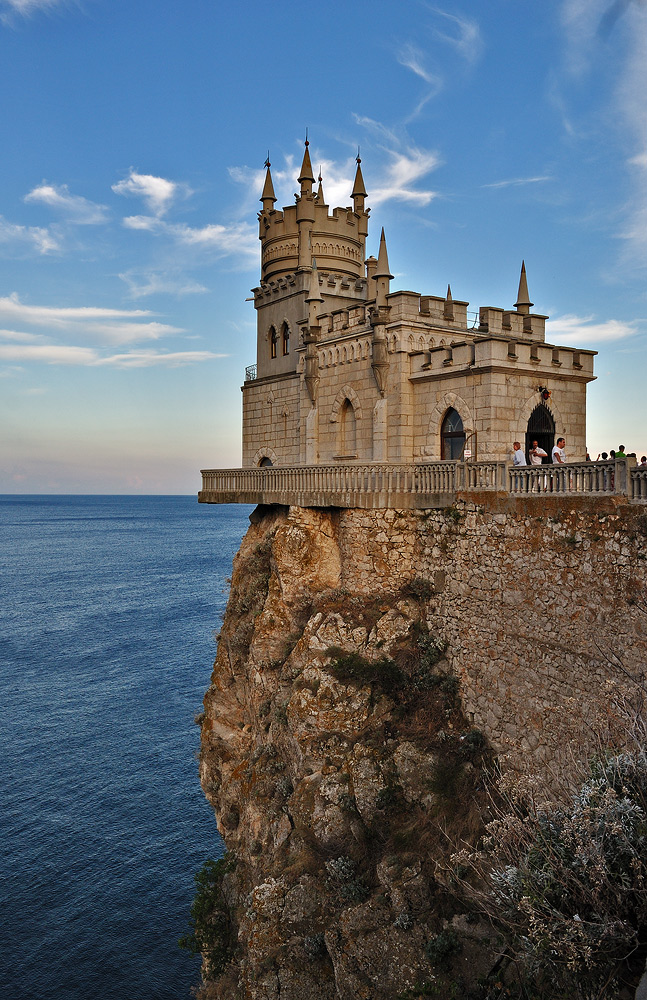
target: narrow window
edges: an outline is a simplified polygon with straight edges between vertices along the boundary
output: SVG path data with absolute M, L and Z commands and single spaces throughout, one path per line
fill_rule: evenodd
M 441 458 L 444 460 L 454 460 L 462 458 L 463 451 L 465 444 L 465 436 L 462 419 L 456 409 L 450 408 L 447 412 L 442 423 L 441 430 Z
M 270 341 L 270 358 L 274 360 L 277 356 L 278 335 L 276 329 L 272 326 L 270 329 L 269 339 Z
M 289 354 L 290 331 L 288 325 L 284 322 L 282 329 L 282 351 L 284 357 Z

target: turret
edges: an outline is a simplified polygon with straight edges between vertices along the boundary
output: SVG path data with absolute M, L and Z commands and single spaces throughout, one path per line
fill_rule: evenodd
M 351 196 L 353 200 L 354 210 L 357 214 L 362 214 L 365 209 L 365 199 L 367 195 L 365 188 L 361 167 L 361 161 L 358 149 L 358 154 L 356 160 L 357 166 L 354 184 Z
M 389 293 L 390 281 L 393 277 L 389 270 L 388 256 L 384 230 L 382 227 L 379 249 L 377 265 L 373 278 L 376 282 L 376 304 L 377 308 L 383 308 L 387 306 L 387 296 Z
M 260 200 L 263 206 L 263 212 L 269 212 L 273 210 L 273 206 L 276 201 L 270 169 L 269 153 L 265 162 L 266 172 L 264 187 Z
M 311 196 L 314 179 L 309 152 L 309 142 L 306 137 L 305 143 L 305 147 L 301 170 L 298 182 L 301 186 L 301 196 Z
M 443 316 L 446 321 L 454 321 L 454 307 L 450 284 L 448 284 L 447 291 L 443 311 Z

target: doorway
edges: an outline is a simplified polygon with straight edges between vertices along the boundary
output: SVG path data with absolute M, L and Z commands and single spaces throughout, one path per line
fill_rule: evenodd
M 529 419 L 525 439 L 525 451 L 527 458 L 533 442 L 537 441 L 539 447 L 546 451 L 546 457 L 542 459 L 542 464 L 550 464 L 552 452 L 555 440 L 555 425 L 552 415 L 546 406 L 542 403 L 536 406 Z

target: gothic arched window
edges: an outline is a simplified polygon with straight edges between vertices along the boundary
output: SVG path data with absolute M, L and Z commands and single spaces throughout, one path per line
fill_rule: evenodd
M 354 409 L 350 400 L 346 399 L 341 408 L 339 416 L 340 434 L 340 452 L 342 456 L 349 457 L 355 457 L 357 446 L 356 439 L 356 418 Z
M 466 437 L 464 432 L 462 419 L 459 414 L 454 408 L 450 408 L 446 413 L 441 426 L 441 459 L 446 460 L 454 460 L 462 457 Z
M 284 356 L 289 354 L 290 335 L 290 331 L 287 323 L 284 321 L 282 329 L 282 352 Z
M 270 353 L 270 358 L 274 360 L 277 356 L 278 335 L 274 326 L 272 326 L 269 333 Z

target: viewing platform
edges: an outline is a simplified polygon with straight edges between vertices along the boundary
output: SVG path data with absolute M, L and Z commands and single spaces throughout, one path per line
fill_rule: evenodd
M 574 463 L 560 465 L 516 466 L 509 462 L 475 462 L 445 461 L 404 465 L 376 463 L 342 463 L 323 465 L 203 470 L 198 502 L 221 504 L 239 503 L 312 507 L 423 509 L 443 508 L 452 505 L 460 495 L 485 491 L 513 496 L 551 496 L 578 497 L 611 496 L 626 497 L 628 502 L 647 504 L 647 468 L 636 467 L 634 459 L 619 459 L 614 461 Z

